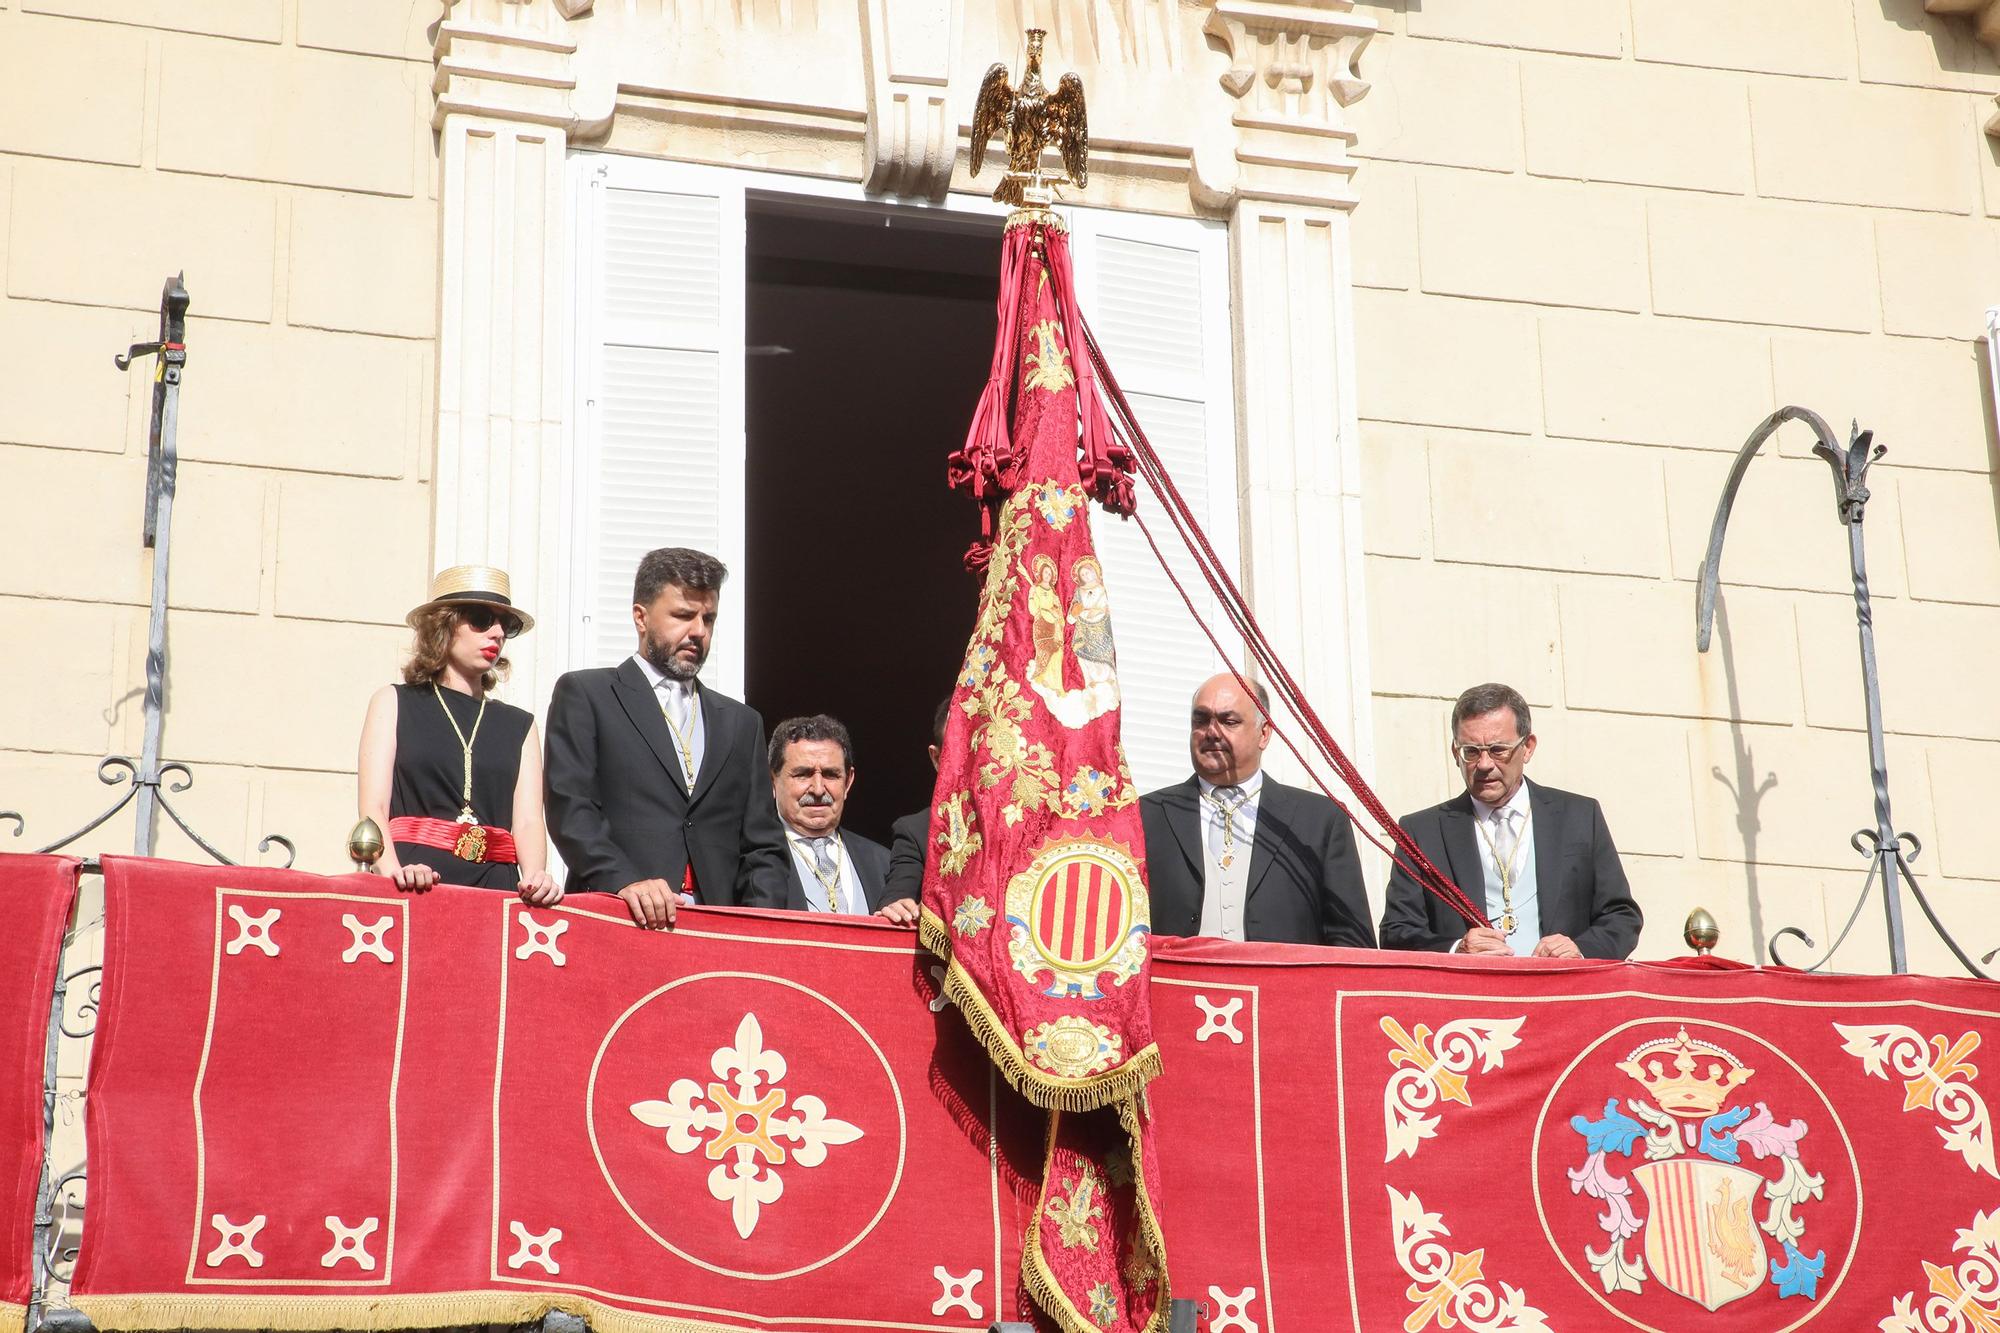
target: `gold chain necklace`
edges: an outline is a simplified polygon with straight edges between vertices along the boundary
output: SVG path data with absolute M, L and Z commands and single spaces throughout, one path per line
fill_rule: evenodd
M 697 776 L 694 768 L 692 742 L 695 720 L 691 715 L 686 733 L 676 722 L 665 698 L 656 692 L 656 698 L 659 703 L 663 717 L 674 739 L 682 764 L 684 780 L 689 795 L 693 795 Z M 697 701 L 690 700 L 691 706 Z
M 472 802 L 473 770 L 473 749 L 488 701 L 487 696 L 482 696 L 470 737 L 463 731 L 452 714 L 439 686 L 433 681 L 433 691 L 462 748 L 463 760 L 462 807 L 457 822 L 468 827 L 459 835 L 454 852 L 461 860 L 480 861 L 485 849 L 485 833 L 474 813 Z
M 1203 799 L 1215 809 L 1219 815 L 1222 849 L 1217 858 L 1219 868 L 1228 869 L 1233 865 L 1236 839 L 1234 821 L 1235 816 L 1252 799 L 1249 791 L 1240 791 L 1233 803 L 1225 801 L 1213 792 L 1203 792 Z
M 1497 851 L 1497 847 L 1484 822 L 1475 818 L 1475 826 L 1486 846 L 1494 865 L 1502 896 L 1503 914 L 1500 924 L 1502 935 L 1511 935 L 1517 923 L 1510 894 L 1526 840 L 1524 836 L 1517 840 L 1508 863 L 1503 865 Z
M 813 855 L 810 840 L 791 835 L 794 843 L 800 845 L 806 853 L 805 859 L 816 880 L 820 883 L 830 910 L 836 912 L 841 910 L 838 888 L 842 878 L 841 867 L 844 856 L 844 844 L 836 834 L 831 837 L 836 849 L 832 858 L 833 868 L 830 876 L 819 869 L 817 858 Z

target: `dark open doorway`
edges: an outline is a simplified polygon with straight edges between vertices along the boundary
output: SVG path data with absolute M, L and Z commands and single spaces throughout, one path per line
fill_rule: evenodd
M 925 749 L 935 706 L 949 693 L 976 609 L 977 585 L 960 560 L 978 530 L 975 508 L 945 485 L 945 459 L 962 441 L 992 356 L 1001 219 L 930 210 L 848 203 L 794 195 L 751 195 L 747 208 L 746 413 L 746 697 L 773 727 L 785 717 L 826 711 L 845 722 L 855 737 L 858 778 L 845 821 L 849 829 L 886 842 L 892 820 L 928 804 L 934 782 Z

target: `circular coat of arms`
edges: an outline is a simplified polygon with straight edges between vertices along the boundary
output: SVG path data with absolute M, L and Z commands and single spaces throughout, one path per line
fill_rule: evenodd
M 606 1183 L 627 1215 L 653 1241 L 688 1262 L 726 1277 L 788 1278 L 819 1268 L 849 1251 L 876 1227 L 898 1191 L 906 1167 L 908 1126 L 900 1088 L 884 1053 L 858 1020 L 824 995 L 785 978 L 716 971 L 680 978 L 639 999 L 609 1027 L 592 1064 L 587 1095 L 589 1137 Z
M 1023 872 L 1010 879 L 1006 894 L 1006 912 L 1011 931 L 1010 959 L 1032 985 L 1049 978 L 1046 994 L 1053 998 L 1101 999 L 1100 977 L 1108 972 L 1119 986 L 1143 966 L 1149 913 L 1142 877 L 1136 860 L 1123 845 L 1086 837 L 1069 837 L 1047 843 Z
M 1715 1022 L 1664 1018 L 1633 1020 L 1603 1035 L 1572 1062 L 1544 1102 L 1532 1147 L 1536 1205 L 1544 1234 L 1563 1264 L 1609 1312 L 1628 1325 L 1656 1333 L 1689 1327 L 1696 1306 L 1711 1313 L 1727 1306 L 1769 1333 L 1781 1333 L 1809 1322 L 1844 1279 L 1855 1255 L 1862 1208 L 1859 1171 L 1851 1142 L 1832 1105 L 1806 1072 L 1780 1050 L 1745 1030 Z

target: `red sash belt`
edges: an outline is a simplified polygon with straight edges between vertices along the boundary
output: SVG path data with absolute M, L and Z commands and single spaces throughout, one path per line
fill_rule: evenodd
M 518 864 L 516 844 L 510 830 L 498 827 L 463 823 L 436 818 L 403 816 L 390 819 L 388 833 L 392 842 L 410 843 L 447 851 L 467 862 Z

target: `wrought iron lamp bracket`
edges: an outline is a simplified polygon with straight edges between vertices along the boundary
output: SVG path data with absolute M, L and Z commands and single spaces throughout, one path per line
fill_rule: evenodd
M 1887 451 L 1874 442 L 1873 432 L 1852 424 L 1846 446 L 1840 445 L 1824 418 L 1806 408 L 1788 405 L 1767 417 L 1749 434 L 1732 465 L 1716 510 L 1697 590 L 1696 650 L 1706 653 L 1711 641 L 1724 536 L 1743 477 L 1765 440 L 1790 420 L 1802 422 L 1816 435 L 1812 452 L 1827 463 L 1833 474 L 1837 517 L 1847 530 L 1866 712 L 1875 824 L 1854 834 L 1849 843 L 1870 862 L 1869 872 L 1855 905 L 1828 950 L 1803 970 L 1817 971 L 1828 963 L 1848 937 L 1878 880 L 1881 886 L 1891 968 L 1896 974 L 1908 971 L 1901 898 L 1906 889 L 1945 946 L 1971 975 L 1993 980 L 1979 965 L 2000 956 L 1999 948 L 1975 961 L 1946 928 L 1909 867 L 1923 849 L 1915 835 L 1895 830 L 1891 813 L 1871 599 L 1866 572 L 1863 524 L 1870 492 L 1864 481 L 1869 470 Z M 1795 938 L 1809 949 L 1818 947 L 1804 930 L 1787 926 L 1774 933 L 1767 949 L 1773 964 L 1790 966 L 1781 955 L 1780 945 Z

